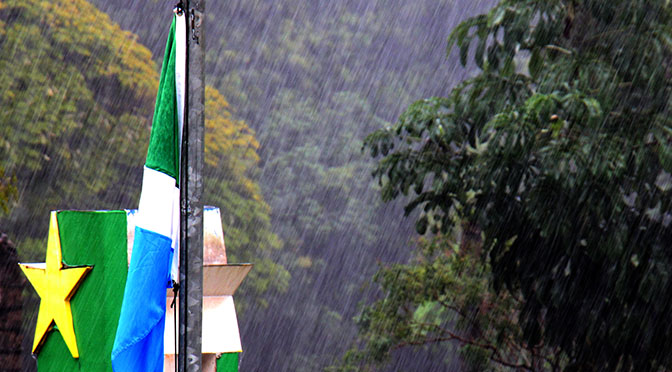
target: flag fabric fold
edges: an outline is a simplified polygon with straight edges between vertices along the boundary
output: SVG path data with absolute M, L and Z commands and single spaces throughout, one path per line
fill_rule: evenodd
M 137 371 L 158 372 L 163 371 L 164 351 L 164 331 L 166 300 L 166 288 L 171 286 L 171 278 L 177 280 L 177 258 L 179 235 L 179 179 L 180 149 L 185 96 L 186 32 L 185 15 L 173 17 L 166 46 L 152 125 L 149 147 L 143 175 L 143 182 L 131 258 L 117 330 L 111 355 L 113 371 L 118 372 Z

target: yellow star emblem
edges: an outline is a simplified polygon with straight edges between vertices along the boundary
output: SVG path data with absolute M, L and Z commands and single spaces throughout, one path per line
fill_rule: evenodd
M 32 352 L 36 353 L 45 340 L 54 323 L 55 323 L 73 357 L 79 358 L 78 350 L 74 331 L 70 300 L 88 272 L 93 267 L 68 267 L 63 265 L 59 231 L 56 213 L 51 211 L 46 262 L 41 264 L 19 264 L 22 270 L 40 297 L 40 304 Z

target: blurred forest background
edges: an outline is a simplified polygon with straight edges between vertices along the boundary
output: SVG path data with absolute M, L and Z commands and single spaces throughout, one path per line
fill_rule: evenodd
M 366 134 L 392 122 L 417 97 L 446 94 L 465 74 L 455 59 L 447 60 L 444 52 L 447 33 L 463 18 L 488 8 L 488 2 L 428 1 L 309 1 L 287 2 L 258 0 L 208 2 L 206 24 L 207 61 L 206 118 L 206 203 L 221 207 L 229 262 L 253 262 L 255 267 L 236 297 L 244 346 L 240 370 L 315 371 L 338 361 L 358 334 L 353 320 L 360 301 L 377 291 L 368 284 L 380 263 L 407 261 L 413 230 L 412 222 L 400 219 L 402 203 L 386 205 L 380 200 L 378 182 L 371 177 L 374 162 L 361 150 Z M 5 1 L 0 1 L 0 149 L 3 210 L 0 225 L 16 244 L 22 261 L 43 260 L 49 210 L 136 208 L 160 64 L 173 4 L 166 1 Z M 26 336 L 32 338 L 33 317 L 25 319 Z M 27 309 L 36 305 L 37 298 L 27 298 Z
M 497 1 L 425 0 L 377 0 L 311 1 L 231 0 L 206 4 L 206 202 L 221 209 L 230 262 L 253 262 L 256 266 L 236 296 L 244 348 L 242 371 L 668 371 L 672 368 L 672 253 L 672 120 L 669 112 L 672 94 L 672 11 L 668 0 L 507 0 Z M 16 244 L 21 260 L 40 260 L 45 254 L 48 210 L 135 208 L 162 52 L 173 4 L 165 1 L 78 0 L 64 1 L 2 1 L 0 7 L 0 226 Z M 25 290 L 24 349 L 29 349 L 36 297 Z

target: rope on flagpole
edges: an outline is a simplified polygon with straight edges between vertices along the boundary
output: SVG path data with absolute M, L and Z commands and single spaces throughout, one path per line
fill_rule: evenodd
M 173 286 L 173 293 L 174 295 L 173 300 L 170 306 L 173 310 L 174 330 L 174 360 L 175 372 L 178 372 L 177 353 L 177 341 L 178 337 L 177 334 L 178 330 L 177 323 L 178 312 L 177 311 L 177 307 L 175 306 L 180 286 L 179 283 L 173 280 L 172 282 Z

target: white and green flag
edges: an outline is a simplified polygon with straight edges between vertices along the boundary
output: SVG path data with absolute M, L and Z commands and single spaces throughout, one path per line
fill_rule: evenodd
M 179 188 L 180 150 L 184 104 L 186 49 L 186 27 L 184 15 L 176 15 L 172 22 L 164 56 L 154 114 L 148 152 L 144 169 L 142 190 L 136 221 L 133 248 L 115 340 L 111 356 L 114 372 L 162 372 L 164 359 L 164 329 L 166 306 L 166 287 L 171 287 L 171 277 L 176 280 L 179 233 Z

